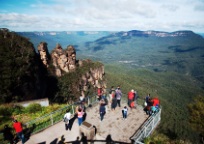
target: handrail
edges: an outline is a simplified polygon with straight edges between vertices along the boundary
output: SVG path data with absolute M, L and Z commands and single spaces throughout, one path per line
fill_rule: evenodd
M 42 116 L 31 121 L 24 124 L 25 129 L 27 129 L 28 130 L 30 134 L 34 134 L 43 130 L 61 121 L 62 121 L 64 114 L 66 109 L 70 108 L 72 110 L 70 111 L 72 115 L 75 114 L 76 107 L 79 102 L 77 102 L 71 105 L 69 105 L 57 110 L 50 113 Z M 95 95 L 94 95 L 90 97 L 88 96 L 86 100 L 87 100 L 88 105 L 96 103 L 97 100 Z
M 137 131 L 133 137 L 131 138 L 134 142 L 136 144 L 143 144 L 143 142 L 141 141 L 145 140 L 143 139 L 149 136 L 153 131 L 159 123 L 161 119 L 161 107 L 159 110 L 148 118 L 146 122 L 142 123 L 144 124 L 142 125 L 141 126 Z

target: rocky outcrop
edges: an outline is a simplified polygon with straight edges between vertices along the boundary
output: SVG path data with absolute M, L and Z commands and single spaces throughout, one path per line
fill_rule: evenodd
M 90 70 L 85 73 L 82 77 L 80 83 L 80 87 L 82 88 L 81 91 L 81 96 L 85 97 L 83 96 L 85 96 L 84 93 L 84 92 L 88 90 L 88 86 L 91 84 L 93 87 L 98 88 L 106 88 L 106 84 L 107 83 L 103 82 L 103 79 L 105 74 L 104 67 L 102 64 L 101 66 L 94 68 L 90 68 Z
M 60 44 L 57 44 L 54 50 L 52 51 L 51 56 L 53 63 L 54 68 L 55 66 L 55 72 L 56 76 L 61 77 L 63 73 L 67 73 L 71 71 L 74 71 L 76 67 L 76 54 L 75 50 L 73 46 L 68 46 L 66 50 L 63 50 L 63 49 Z
M 38 46 L 38 52 L 40 56 L 40 58 L 43 64 L 47 67 L 49 67 L 49 62 L 48 62 L 50 58 L 48 57 L 50 57 L 49 54 L 47 46 L 47 43 L 45 42 L 41 42 Z

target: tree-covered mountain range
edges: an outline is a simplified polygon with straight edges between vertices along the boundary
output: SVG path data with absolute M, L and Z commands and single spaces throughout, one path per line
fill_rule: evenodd
M 184 75 L 189 75 L 194 77 L 204 83 L 204 64 L 204 39 L 202 36 L 190 31 L 163 32 L 157 31 L 145 31 L 131 30 L 133 31 L 121 32 L 65 32 L 23 32 L 18 34 L 29 38 L 33 42 L 38 43 L 35 42 L 46 41 L 48 44 L 48 49 L 51 51 L 57 43 L 62 43 L 62 46 L 68 43 L 73 44 L 77 50 L 79 57 L 87 57 L 105 63 L 113 63 L 121 65 L 130 68 L 146 68 L 152 70 L 156 72 L 166 72 L 164 71 L 178 72 Z

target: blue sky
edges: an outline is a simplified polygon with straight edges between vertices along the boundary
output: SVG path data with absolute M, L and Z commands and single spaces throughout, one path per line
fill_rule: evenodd
M 145 31 L 148 30 L 154 30 L 171 32 L 179 30 L 191 30 L 195 32 L 204 32 L 204 0 L 0 0 L 0 28 L 7 28 L 12 31 L 118 31 L 141 30 Z

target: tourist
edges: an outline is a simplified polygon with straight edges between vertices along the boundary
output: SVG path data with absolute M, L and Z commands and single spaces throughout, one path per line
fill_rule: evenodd
M 106 105 L 104 100 L 102 99 L 100 103 L 99 111 L 100 115 L 100 120 L 102 121 L 106 112 L 105 113 L 106 109 L 105 111 L 105 105 Z
M 112 97 L 111 110 L 115 110 L 115 109 L 117 105 L 117 100 L 115 96 L 113 97 Z
M 82 124 L 83 120 L 83 116 L 84 112 L 83 112 L 82 108 L 79 107 L 77 112 L 78 122 L 79 126 Z
M 147 104 L 148 105 L 152 105 L 150 104 L 151 98 L 149 93 L 145 98 L 145 100 Z
M 3 134 L 4 140 L 8 141 L 9 143 L 10 141 L 10 144 L 14 143 L 13 142 L 14 137 L 12 132 L 12 128 L 11 128 L 7 125 L 5 125 L 3 130 Z
M 132 88 L 132 90 L 128 92 L 128 106 L 131 107 L 131 105 L 130 105 L 133 100 L 134 100 L 134 94 L 135 96 L 134 91 Z
M 121 106 L 120 102 L 121 104 L 122 93 L 120 88 L 119 85 L 115 91 L 115 93 L 117 101 L 117 104 L 120 108 Z
M 125 105 L 122 111 L 123 119 L 126 120 L 128 112 L 128 109 Z
M 22 124 L 16 120 L 13 120 L 13 127 L 15 130 L 16 134 L 18 137 L 22 142 L 22 144 L 24 144 L 25 140 L 24 142 L 24 136 L 23 131 Z
M 99 86 L 97 90 L 97 98 L 99 102 L 101 100 L 102 92 L 102 88 Z
M 70 121 L 71 116 L 70 109 L 68 109 L 67 111 L 66 109 L 66 114 L 64 115 L 65 129 L 66 130 L 70 129 L 69 121 Z
M 133 100 L 130 102 L 130 106 L 131 110 L 134 108 L 136 108 L 135 103 Z
M 112 101 L 113 93 L 115 93 L 115 90 L 113 85 L 109 91 L 109 98 L 110 104 Z

